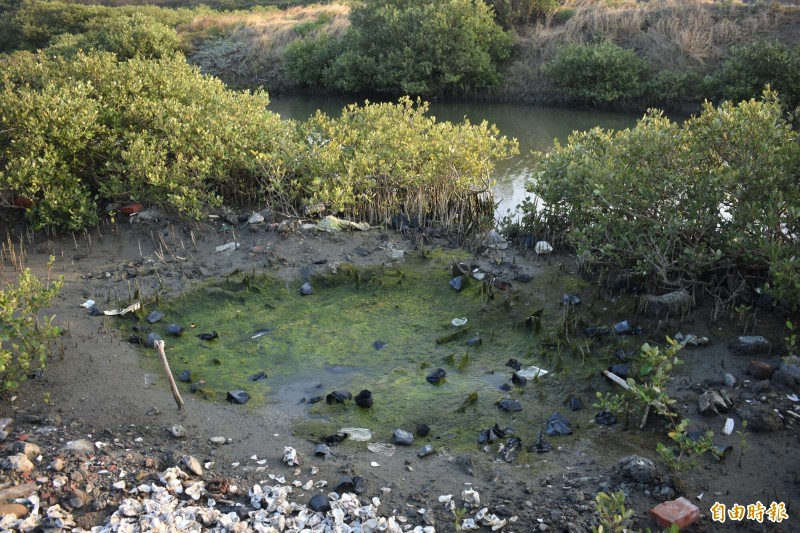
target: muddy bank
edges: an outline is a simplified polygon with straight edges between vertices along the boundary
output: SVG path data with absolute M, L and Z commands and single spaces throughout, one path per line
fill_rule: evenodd
M 91 297 L 101 308 L 114 308 L 137 292 L 148 301 L 173 296 L 211 276 L 242 272 L 267 272 L 292 284 L 303 276 L 303 269 L 324 270 L 335 264 L 369 265 L 391 263 L 394 249 L 409 255 L 420 253 L 404 235 L 378 229 L 340 233 L 304 231 L 296 223 L 254 226 L 239 223 L 223 228 L 221 219 L 196 225 L 155 215 L 151 220 L 102 226 L 85 234 L 54 238 L 22 237 L 30 268 L 43 275 L 48 255 L 56 256 L 54 273 L 65 275 L 65 287 L 50 311 L 67 331 L 41 378 L 30 380 L 15 396 L 2 400 L 2 415 L 12 419 L 3 453 L 10 456 L 18 438 L 40 445 L 42 460 L 34 460 L 34 474 L 4 470 L 7 487 L 34 482 L 42 502 L 62 504 L 83 528 L 104 523 L 128 493 L 114 487 L 121 477 L 96 472 L 118 469 L 150 481 L 191 455 L 204 466 L 202 474 L 189 479 L 238 487 L 238 492 L 215 492 L 232 504 L 250 501 L 247 492 L 255 483 L 278 484 L 271 475 L 300 483 L 289 498 L 305 505 L 316 492 L 302 488 L 310 480 L 336 486 L 342 475 L 361 476 L 367 481 L 361 499 L 381 498 L 381 516 L 403 516 L 407 527 L 432 527 L 439 531 L 453 531 L 458 517 L 439 496 L 452 495 L 458 509 L 465 505 L 463 490 L 480 493 L 481 505 L 462 514 L 472 518 L 482 507 L 506 522 L 505 531 L 588 531 L 596 522 L 593 499 L 598 490 L 626 490 L 640 527 L 653 527 L 646 512 L 666 496 L 682 494 L 699 506 L 702 516 L 694 531 L 712 531 L 729 527 L 712 521 L 710 508 L 716 500 L 727 505 L 782 501 L 790 508 L 790 521 L 779 524 L 743 520 L 742 526 L 749 530 L 790 531 L 796 528 L 798 437 L 797 424 L 787 415 L 771 434 L 751 431 L 741 467 L 737 466 L 738 439 L 735 433 L 719 440 L 734 447 L 734 456 L 722 462 L 706 460 L 674 482 L 659 465 L 649 478 L 637 481 L 618 468 L 619 460 L 634 454 L 657 460 L 654 442 L 664 434 L 656 423 L 642 431 L 594 425 L 592 403 L 595 390 L 613 390 L 600 376 L 587 376 L 585 387 L 578 391 L 589 414 L 578 420 L 572 437 L 545 437 L 553 447 L 549 453 L 527 452 L 536 432 L 525 430 L 524 450 L 509 464 L 498 455 L 500 442 L 492 442 L 488 452 L 476 444 L 474 451 L 452 451 L 444 441 L 431 441 L 437 453 L 419 458 L 418 446 L 396 447 L 392 456 L 369 451 L 364 444 L 342 443 L 327 460 L 313 455 L 316 443 L 294 436 L 292 414 L 271 407 L 254 414 L 224 401 L 210 402 L 187 394 L 185 412 L 178 412 L 163 374 L 147 370 L 142 359 L 155 355 L 133 345 L 120 335 L 118 317 L 92 318 L 78 305 Z M 741 427 L 736 409 L 719 415 L 699 416 L 697 398 L 703 391 L 724 386 L 725 373 L 737 378 L 731 392 L 738 409 L 752 400 L 783 412 L 794 408 L 781 384 L 758 385 L 746 372 L 752 358 L 777 367 L 781 360 L 781 319 L 763 311 L 756 315 L 755 333 L 765 335 L 776 349 L 746 357 L 729 351 L 728 342 L 742 327 L 738 324 L 708 326 L 703 308 L 679 322 L 659 323 L 658 319 L 616 315 L 631 312 L 627 299 L 591 289 L 581 304 L 591 319 L 612 325 L 618 318 L 632 318 L 643 325 L 642 341 L 681 331 L 709 337 L 711 345 L 681 351 L 685 363 L 671 380 L 679 410 L 700 429 L 710 428 L 718 435 L 728 415 Z M 540 284 L 514 283 L 515 300 L 530 305 L 557 297 L 553 309 L 558 309 L 562 287 L 569 287 L 573 269 L 571 257 L 556 255 L 546 259 L 511 250 L 473 258 L 486 270 L 510 278 L 518 272 L 547 281 L 553 292 L 543 293 Z M 81 439 L 109 444 L 91 451 L 92 465 L 79 455 L 63 451 L 64 443 Z M 299 472 L 282 462 L 286 446 L 292 446 L 306 459 Z M 68 484 L 53 484 L 60 471 L 46 468 L 59 456 L 65 460 Z M 434 237 L 424 246 L 446 250 L 459 244 Z M 241 246 L 231 253 L 216 253 L 217 247 L 236 240 Z M 88 494 L 81 505 L 68 501 L 76 489 Z M 183 426 L 186 436 L 176 437 L 170 428 Z M 7 264 L 1 276 L 14 276 Z

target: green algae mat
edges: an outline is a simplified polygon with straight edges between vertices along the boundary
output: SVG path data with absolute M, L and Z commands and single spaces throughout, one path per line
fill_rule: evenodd
M 408 258 L 404 264 L 360 269 L 345 264 L 330 272 L 289 283 L 262 275 L 238 273 L 209 283 L 162 306 L 166 317 L 151 329 L 166 339 L 168 359 L 175 377 L 189 370 L 189 381 L 179 384 L 183 395 L 197 394 L 210 401 L 225 401 L 228 391 L 241 389 L 251 398 L 239 408 L 258 414 L 259 410 L 276 407 L 296 417 L 295 433 L 314 441 L 348 427 L 370 428 L 374 441 L 390 441 L 394 428 L 412 430 L 421 423 L 431 427 L 430 437 L 446 441 L 453 447 L 474 446 L 479 432 L 494 425 L 511 426 L 524 441 L 532 442 L 553 411 L 566 412 L 565 400 L 579 388 L 572 378 L 552 372 L 530 380 L 525 384 L 512 383 L 512 368 L 506 365 L 511 358 L 526 367 L 549 368 L 536 323 L 546 313 L 558 314 L 558 301 L 550 310 L 532 300 L 530 286 L 524 294 L 513 288 L 504 290 L 470 278 L 460 292 L 449 284 L 454 277 L 451 258 Z M 325 398 L 334 391 L 349 391 L 354 397 L 364 388 L 372 393 L 373 405 L 369 408 L 358 407 L 353 400 L 330 404 Z M 178 338 L 167 336 L 167 324 L 180 323 L 186 331 Z M 518 401 L 522 411 L 505 411 L 497 405 L 502 400 Z M 586 410 L 568 414 L 574 425 L 594 415 Z M 299 289 L 308 280 L 314 293 L 303 297 Z M 216 332 L 218 337 L 208 342 L 196 335 Z M 466 324 L 455 326 L 453 319 L 466 319 Z M 444 379 L 426 379 L 437 371 Z

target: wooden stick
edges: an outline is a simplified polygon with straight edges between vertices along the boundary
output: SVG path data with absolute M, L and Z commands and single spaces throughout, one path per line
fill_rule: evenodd
M 158 352 L 164 369 L 169 381 L 174 398 L 180 411 L 184 411 L 184 404 L 170 369 L 164 350 L 164 340 L 156 340 L 154 344 Z
M 626 390 L 629 390 L 630 387 L 626 381 L 617 375 L 608 370 L 604 370 L 602 373 L 609 379 L 613 381 L 620 386 Z

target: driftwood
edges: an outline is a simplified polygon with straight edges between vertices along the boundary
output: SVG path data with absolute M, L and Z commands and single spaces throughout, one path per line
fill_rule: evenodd
M 170 369 L 164 350 L 164 340 L 155 340 L 154 345 L 157 351 L 170 384 L 173 396 L 180 411 L 184 411 L 184 404 Z

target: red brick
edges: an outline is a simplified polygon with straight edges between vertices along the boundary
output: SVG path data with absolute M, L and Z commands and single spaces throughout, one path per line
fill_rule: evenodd
M 675 500 L 664 502 L 650 510 L 650 515 L 658 524 L 661 529 L 666 529 L 675 524 L 682 529 L 698 520 L 700 512 L 699 508 L 683 497 L 680 497 Z

